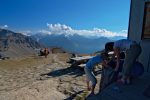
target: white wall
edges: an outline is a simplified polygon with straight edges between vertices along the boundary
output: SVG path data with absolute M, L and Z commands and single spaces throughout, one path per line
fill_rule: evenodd
M 142 48 L 142 52 L 139 58 L 139 61 L 144 65 L 145 69 L 145 71 L 149 71 L 150 73 L 150 39 L 141 39 L 142 33 L 143 22 L 144 14 L 144 8 L 145 2 L 150 2 L 150 0 L 131 0 L 131 4 L 130 13 L 129 23 L 128 38 L 136 41 L 139 43 L 140 43 L 140 44 Z

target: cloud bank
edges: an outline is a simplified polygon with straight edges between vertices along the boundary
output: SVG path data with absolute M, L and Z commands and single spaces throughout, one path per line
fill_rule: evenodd
M 119 32 L 114 32 L 106 30 L 107 29 L 94 28 L 91 30 L 79 30 L 73 29 L 69 26 L 62 24 L 57 23 L 59 24 L 51 24 L 47 23 L 48 30 L 41 30 L 40 32 L 44 34 L 57 34 L 55 35 L 59 34 L 57 35 L 63 34 L 67 36 L 76 34 L 87 37 L 109 37 L 107 38 L 111 37 L 115 37 L 118 36 L 127 37 L 127 30 L 123 30 Z
M 127 30 L 122 30 L 118 32 L 113 32 L 106 29 L 96 28 L 94 28 L 90 30 L 79 30 L 71 28 L 71 27 L 64 24 L 58 24 L 60 23 L 55 24 L 51 24 L 47 23 L 47 28 L 49 29 L 42 29 L 38 31 L 34 31 L 34 32 L 29 30 L 23 31 L 18 31 L 18 32 L 28 36 L 38 33 L 40 33 L 44 35 L 47 34 L 52 35 L 50 34 L 60 35 L 62 34 L 66 36 L 71 36 L 76 34 L 82 36 L 91 38 L 94 37 L 92 38 L 105 37 L 111 38 L 116 37 L 125 37 L 126 39 L 127 35 Z M 8 25 L 2 25 L 4 26 L 0 26 L 0 28 L 5 29 L 9 28 L 8 27 Z

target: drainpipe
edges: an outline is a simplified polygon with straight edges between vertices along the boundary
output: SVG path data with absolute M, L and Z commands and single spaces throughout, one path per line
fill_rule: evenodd
M 130 26 L 131 22 L 131 16 L 132 10 L 131 12 L 132 8 L 132 1 L 134 0 L 131 0 L 130 3 L 130 8 L 129 17 L 128 24 L 128 28 L 127 39 L 131 39 L 130 35 L 131 33 L 130 32 L 130 28 L 131 24 Z M 130 34 L 129 34 L 129 33 L 130 33 Z

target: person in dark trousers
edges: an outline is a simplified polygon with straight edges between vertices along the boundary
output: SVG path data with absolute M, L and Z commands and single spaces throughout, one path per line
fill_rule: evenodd
M 123 65 L 122 74 L 123 74 L 121 79 L 118 80 L 118 83 L 125 84 L 130 84 L 131 82 L 131 69 L 136 60 L 140 54 L 141 52 L 141 46 L 134 41 L 127 39 L 120 39 L 122 40 L 118 40 L 114 42 L 110 42 L 106 43 L 105 47 L 105 51 L 107 52 L 112 51 L 114 51 L 114 54 L 117 58 L 117 63 L 115 69 L 115 71 L 118 71 L 119 67 L 120 56 L 120 52 L 125 51 L 126 53 Z

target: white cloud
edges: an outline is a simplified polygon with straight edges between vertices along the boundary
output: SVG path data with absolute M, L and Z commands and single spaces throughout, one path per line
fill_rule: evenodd
M 48 24 L 47 22 L 47 27 L 49 28 L 49 32 L 51 32 L 51 34 L 60 34 L 71 35 L 73 32 L 72 28 L 63 24 L 58 24 L 60 23 L 56 24 Z
M 5 29 L 9 28 L 8 27 L 8 25 L 2 25 L 4 26 L 0 26 L 0 28 Z
M 62 24 L 57 23 L 59 24 L 51 24 L 47 23 L 47 27 L 49 28 L 48 32 L 47 30 L 42 30 L 41 32 L 45 34 L 65 34 L 66 36 L 71 35 L 77 34 L 82 36 L 89 37 L 111 37 L 120 36 L 127 37 L 127 30 L 123 30 L 119 32 L 114 32 L 106 30 L 107 29 L 94 28 L 91 30 L 77 30 L 73 29 L 69 26 Z
M 17 31 L 17 32 L 27 36 L 30 36 L 33 32 L 29 30 L 25 30 L 27 31 Z
M 72 28 L 63 24 L 64 25 L 58 24 L 60 23 L 56 24 L 48 24 L 47 22 L 47 27 L 48 27 L 50 31 L 65 31 L 72 30 Z
M 44 30 L 40 30 L 39 32 L 38 30 L 38 33 L 49 34 L 49 35 L 52 34 L 51 31 Z
M 4 28 L 8 28 L 8 25 L 4 25 Z

